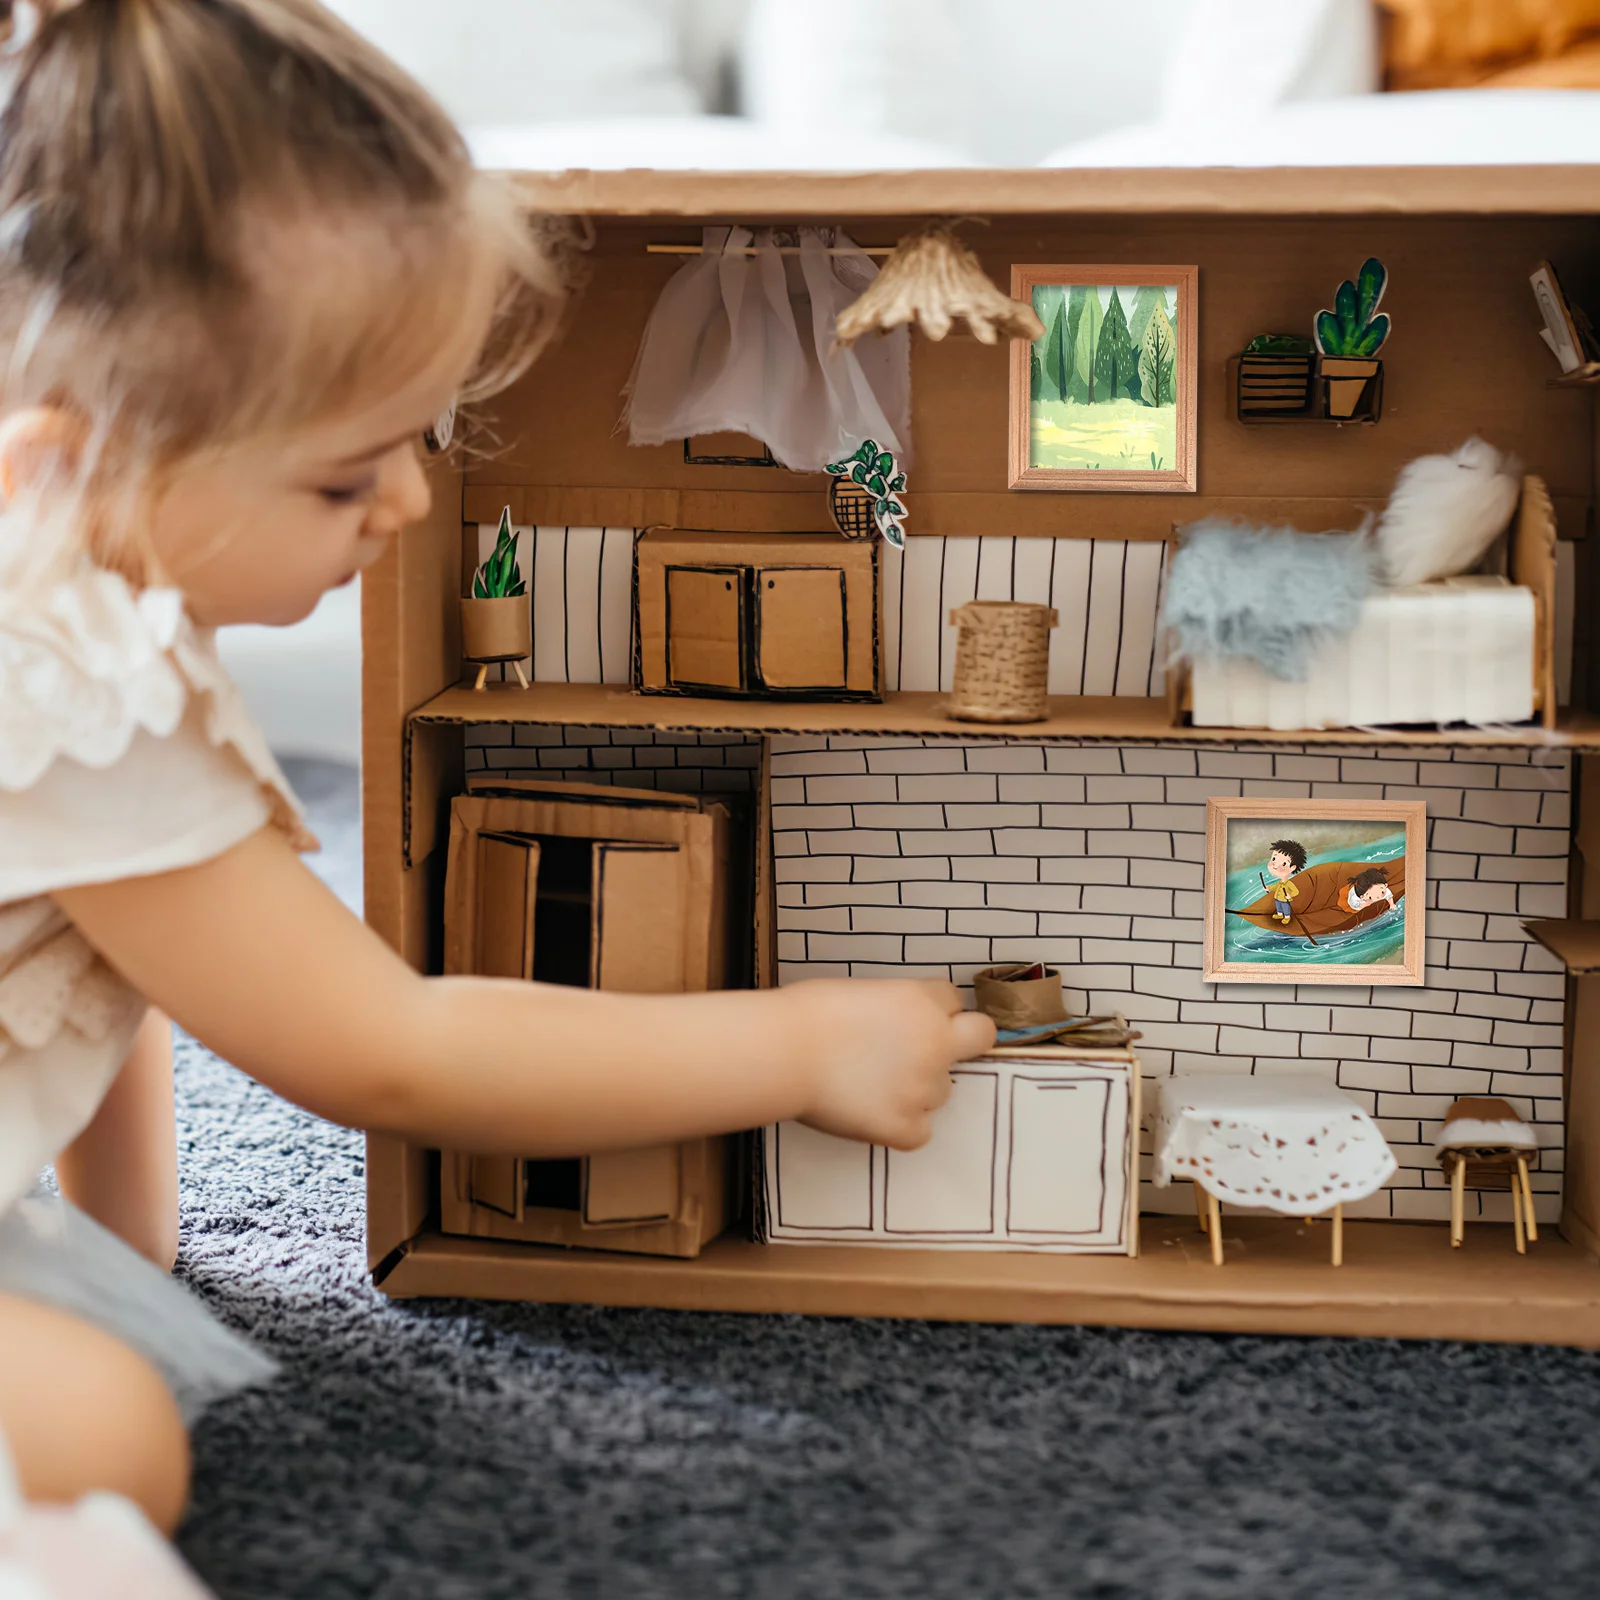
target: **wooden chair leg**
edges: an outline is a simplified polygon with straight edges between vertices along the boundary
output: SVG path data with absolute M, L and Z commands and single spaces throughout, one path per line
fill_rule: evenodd
M 1526 1243 L 1522 1196 L 1518 1174 L 1514 1167 L 1509 1173 L 1511 1206 L 1516 1250 L 1520 1254 L 1526 1254 Z
M 1207 1193 L 1208 1226 L 1213 1264 L 1219 1266 L 1224 1263 L 1224 1256 L 1219 1201 L 1215 1195 Z
M 1519 1156 L 1517 1160 L 1517 1170 L 1520 1178 L 1524 1205 L 1527 1239 L 1530 1244 L 1538 1241 L 1538 1234 L 1527 1164 L 1525 1157 Z
M 1458 1249 L 1464 1241 L 1464 1183 L 1466 1167 L 1465 1157 L 1458 1152 L 1455 1156 L 1451 1179 L 1451 1246 Z
M 1331 1257 L 1332 1265 L 1336 1267 L 1343 1266 L 1343 1225 L 1342 1204 L 1335 1204 L 1332 1215 L 1332 1236 Z

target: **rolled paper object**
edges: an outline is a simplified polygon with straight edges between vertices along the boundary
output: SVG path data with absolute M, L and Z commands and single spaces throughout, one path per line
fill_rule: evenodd
M 1016 1029 L 1071 1020 L 1065 1007 L 1061 975 L 1058 970 L 1046 968 L 1044 977 L 1018 980 L 1011 975 L 1029 971 L 1033 964 L 1019 963 L 983 970 L 973 976 L 977 1008 L 991 1017 L 999 1028 Z

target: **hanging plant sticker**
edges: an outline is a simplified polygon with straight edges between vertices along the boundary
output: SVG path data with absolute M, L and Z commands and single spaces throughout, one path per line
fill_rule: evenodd
M 893 452 L 868 439 L 863 441 L 852 455 L 838 462 L 828 464 L 825 470 L 836 479 L 843 479 L 857 486 L 871 501 L 873 519 L 882 537 L 893 547 L 903 550 L 905 543 L 903 520 L 908 513 L 900 498 L 906 488 L 906 474 L 899 469 Z

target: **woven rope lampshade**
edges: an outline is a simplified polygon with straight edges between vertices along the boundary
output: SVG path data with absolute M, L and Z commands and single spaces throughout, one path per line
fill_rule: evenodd
M 935 221 L 901 239 L 867 290 L 837 317 L 837 344 L 848 347 L 866 333 L 881 333 L 913 321 L 930 340 L 943 340 L 957 321 L 965 321 L 975 339 L 991 346 L 1001 338 L 1037 340 L 1045 331 L 1032 307 L 1007 295 L 987 276 L 976 256 L 959 241 L 948 224 Z

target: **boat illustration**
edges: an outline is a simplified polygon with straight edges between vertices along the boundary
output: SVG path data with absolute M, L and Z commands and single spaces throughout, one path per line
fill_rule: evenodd
M 1402 901 L 1405 890 L 1405 860 L 1403 855 L 1384 863 L 1327 862 L 1308 867 L 1293 879 L 1300 892 L 1291 902 L 1291 922 L 1286 926 L 1274 918 L 1275 902 L 1270 888 L 1247 907 L 1227 913 L 1271 931 L 1316 938 L 1344 933 L 1384 915 L 1391 908 L 1384 899 L 1352 911 L 1348 903 L 1348 888 L 1358 876 L 1376 866 L 1382 869 L 1396 904 Z

